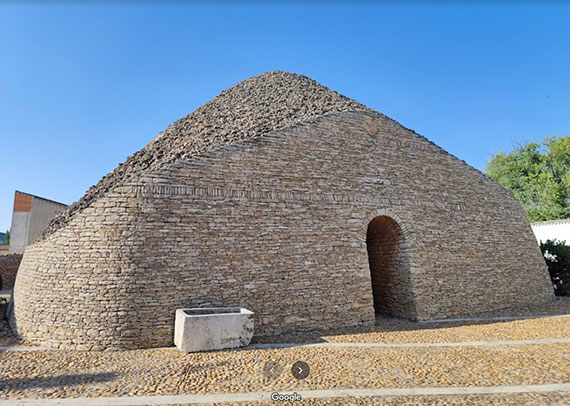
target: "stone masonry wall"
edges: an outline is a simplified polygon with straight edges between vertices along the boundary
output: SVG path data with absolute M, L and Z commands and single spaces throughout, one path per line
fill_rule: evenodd
M 375 113 L 347 112 L 323 117 L 173 165 L 111 190 L 42 241 L 27 247 L 17 278 L 11 324 L 21 336 L 34 343 L 56 348 L 105 349 L 154 347 L 172 345 L 175 308 L 205 305 L 222 306 L 242 305 L 254 311 L 256 336 L 325 327 L 339 327 L 374 323 L 372 284 L 366 241 L 369 222 L 378 216 L 394 218 L 403 233 L 409 285 L 416 307 L 406 316 L 415 319 L 455 317 L 511 306 L 548 301 L 554 297 L 544 262 L 524 213 L 512 195 L 484 175 L 394 121 Z
M 2 282 L 1 287 L 3 289 L 12 289 L 15 281 L 17 272 L 22 258 L 22 254 L 9 254 L 7 255 L 0 255 L 0 274 Z

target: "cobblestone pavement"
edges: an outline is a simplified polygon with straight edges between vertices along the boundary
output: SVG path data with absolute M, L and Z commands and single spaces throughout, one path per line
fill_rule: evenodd
M 487 340 L 500 339 L 518 339 L 522 337 L 529 339 L 541 337 L 547 338 L 570 337 L 570 326 L 563 321 L 558 323 L 558 327 L 549 331 L 541 331 L 538 325 L 543 323 L 541 319 L 537 319 L 530 324 L 536 324 L 537 328 L 526 332 L 527 323 L 519 324 L 501 323 L 496 321 L 464 322 L 419 323 L 393 318 L 378 319 L 374 329 L 367 331 L 357 328 L 340 331 L 329 331 L 325 330 L 284 335 L 277 337 L 263 337 L 256 341 L 265 343 L 278 342 L 379 342 L 442 342 Z M 570 315 L 570 297 L 559 297 L 551 303 L 538 306 L 508 309 L 493 313 L 485 313 L 473 314 L 472 318 L 511 317 L 533 315 L 543 317 L 561 315 Z M 522 326 L 523 331 L 512 331 L 513 326 L 518 325 Z M 564 332 L 557 329 L 564 328 Z
M 111 352 L 52 351 L 0 351 L 0 399 L 24 399 L 76 397 L 142 396 L 281 391 L 285 392 L 330 389 L 472 387 L 555 384 L 570 384 L 570 342 L 481 346 L 465 345 L 454 347 L 304 347 L 248 349 L 191 354 L 181 353 L 174 348 Z M 570 316 L 493 322 L 419 323 L 381 318 L 373 332 L 348 332 L 338 335 L 318 335 L 314 332 L 297 338 L 299 342 L 394 343 L 451 343 L 475 341 L 530 340 L 555 338 L 570 339 Z M 549 392 L 545 393 L 361 397 L 302 400 L 305 405 L 354 405 L 377 404 L 393 405 L 432 404 L 436 405 L 459 404 L 473 405 L 570 404 L 570 392 Z M 310 365 L 311 373 L 305 380 L 298 381 L 290 373 L 292 363 L 301 359 Z M 0 346 L 15 346 L 23 344 L 11 337 L 4 322 L 0 327 Z M 550 314 L 560 314 L 567 309 L 570 315 L 570 300 L 565 299 L 550 307 Z M 267 361 L 277 362 L 282 372 L 268 377 L 262 372 Z M 271 402 L 254 402 L 249 405 L 275 404 Z
M 568 406 L 570 403 L 570 393 L 550 393 L 548 394 L 535 394 L 493 395 L 489 394 L 485 395 L 461 396 L 424 396 L 394 397 L 367 397 L 355 398 L 311 399 L 303 400 L 301 404 L 304 406 L 366 406 L 371 405 L 394 406 L 415 406 L 419 405 L 442 406 L 530 406 L 542 406 L 546 405 L 557 406 Z M 250 402 L 246 405 L 253 406 L 266 406 L 280 404 L 273 402 Z M 213 405 L 226 406 L 242 406 L 246 403 L 219 403 Z M 187 404 L 187 406 L 196 406 L 192 405 Z
M 389 397 L 366 397 L 356 398 L 310 399 L 304 400 L 300 403 L 304 406 L 366 406 L 371 405 L 394 406 L 416 406 L 420 405 L 441 406 L 540 406 L 548 405 L 553 406 L 568 406 L 570 403 L 570 393 L 551 393 L 547 394 L 535 394 L 493 395 L 489 394 L 485 395 L 461 396 L 429 396 Z M 276 405 L 281 403 L 269 402 L 248 402 L 247 406 L 261 406 Z M 247 403 L 241 402 L 235 402 L 233 403 L 216 403 L 211 405 L 228 406 L 243 406 Z M 188 404 L 178 404 L 175 406 L 197 406 Z

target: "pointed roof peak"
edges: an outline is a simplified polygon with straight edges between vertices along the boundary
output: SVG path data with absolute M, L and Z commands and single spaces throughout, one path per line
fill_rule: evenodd
M 181 160 L 187 160 L 205 153 L 221 148 L 226 145 L 253 139 L 268 133 L 293 126 L 325 115 L 349 111 L 374 111 L 367 107 L 332 90 L 303 75 L 282 71 L 270 71 L 247 79 L 225 90 L 190 114 L 173 123 L 157 136 L 148 144 L 89 189 L 81 199 L 70 206 L 54 219 L 39 238 L 44 238 L 67 223 L 75 213 L 80 212 L 98 198 L 113 188 L 134 180 L 142 175 L 169 165 Z

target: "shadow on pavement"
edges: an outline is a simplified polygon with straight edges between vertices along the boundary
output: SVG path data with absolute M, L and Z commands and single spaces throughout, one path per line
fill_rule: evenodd
M 429 330 L 467 326 L 509 323 L 516 320 L 545 318 L 546 317 L 570 315 L 570 297 L 558 297 L 549 303 L 535 307 L 524 307 L 505 309 L 494 312 L 482 313 L 473 315 L 471 320 L 467 319 L 460 320 L 416 321 L 377 314 L 374 326 L 361 326 L 338 328 L 324 328 L 296 333 L 290 333 L 272 336 L 253 337 L 252 344 L 273 344 L 277 343 L 288 344 L 313 344 L 329 342 L 327 337 L 364 334 L 368 333 L 399 332 Z M 293 345 L 284 345 L 283 348 L 289 347 Z
M 18 378 L 4 379 L 0 380 L 0 387 L 7 389 L 24 388 L 28 389 L 39 388 L 50 388 L 64 386 L 69 386 L 95 383 L 99 383 L 111 381 L 119 376 L 115 373 L 98 373 L 94 374 L 71 374 L 48 377 L 34 377 Z

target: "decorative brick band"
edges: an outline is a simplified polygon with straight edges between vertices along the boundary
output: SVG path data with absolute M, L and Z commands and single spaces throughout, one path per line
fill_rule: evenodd
M 343 195 L 336 194 L 316 193 L 283 192 L 273 191 L 261 191 L 242 189 L 209 188 L 199 187 L 174 186 L 162 185 L 133 185 L 131 190 L 135 197 L 147 197 L 174 196 L 178 195 L 185 196 L 226 197 L 241 198 L 261 200 L 283 200 L 306 201 L 324 201 L 344 203 L 357 203 L 379 205 L 407 206 L 426 207 L 432 207 L 447 210 L 464 210 L 463 205 L 434 201 L 416 201 L 407 199 L 373 198 L 365 196 Z
M 191 196 L 216 197 L 227 197 L 239 199 L 260 200 L 280 200 L 332 202 L 371 205 L 382 207 L 400 206 L 438 209 L 448 211 L 460 211 L 469 210 L 484 213 L 490 211 L 486 207 L 474 203 L 468 206 L 464 203 L 459 204 L 433 200 L 419 200 L 388 198 L 379 198 L 364 196 L 321 193 L 285 192 L 277 191 L 265 191 L 242 189 L 233 189 L 210 187 L 201 187 L 137 184 L 139 185 L 130 185 L 130 194 L 134 197 L 150 198 L 164 196 Z M 512 210 L 507 213 L 513 215 L 517 214 L 518 210 Z

